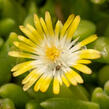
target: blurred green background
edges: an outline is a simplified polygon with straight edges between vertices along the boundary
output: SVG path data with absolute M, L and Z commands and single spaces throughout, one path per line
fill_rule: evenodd
M 109 109 L 109 53 L 109 0 L 0 0 L 0 109 Z M 73 39 L 79 36 L 81 40 L 87 37 L 92 34 L 97 34 L 99 39 L 92 44 L 88 45 L 88 48 L 93 48 L 99 50 L 103 56 L 99 60 L 95 60 L 92 64 L 88 65 L 92 68 L 93 72 L 91 75 L 87 75 L 81 74 L 84 79 L 84 84 L 67 88 L 63 85 L 61 87 L 61 91 L 59 95 L 53 95 L 51 86 L 46 93 L 34 92 L 32 88 L 25 92 L 22 89 L 21 81 L 25 76 L 25 74 L 16 78 L 12 78 L 12 72 L 9 70 L 16 64 L 23 61 L 22 59 L 12 57 L 8 56 L 8 51 L 16 49 L 13 45 L 13 41 L 17 40 L 17 35 L 22 34 L 19 29 L 19 25 L 24 25 L 29 24 L 33 25 L 33 15 L 36 14 L 41 17 L 45 17 L 45 11 L 49 11 L 52 17 L 53 22 L 54 26 L 58 18 L 60 20 L 64 23 L 70 14 L 74 13 L 76 15 L 80 15 L 81 19 L 79 26 L 77 30 L 74 34 Z

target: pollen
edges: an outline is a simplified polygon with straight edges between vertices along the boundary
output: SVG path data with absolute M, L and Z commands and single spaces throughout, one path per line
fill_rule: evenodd
M 57 61 L 56 60 L 60 55 L 60 50 L 54 46 L 51 47 L 46 49 L 46 56 L 49 60 L 53 61 Z

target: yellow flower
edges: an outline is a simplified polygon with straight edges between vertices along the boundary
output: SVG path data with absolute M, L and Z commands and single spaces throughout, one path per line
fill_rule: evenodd
M 25 72 L 30 71 L 30 73 L 26 76 L 22 82 L 22 84 L 24 84 L 23 88 L 25 91 L 29 89 L 35 83 L 34 90 L 37 91 L 45 92 L 48 88 L 52 80 L 53 80 L 53 93 L 57 95 L 60 91 L 60 85 L 64 84 L 68 87 L 69 87 L 71 83 L 72 85 L 76 85 L 79 83 L 83 83 L 83 79 L 82 78 L 75 70 L 75 69 L 82 72 L 86 74 L 91 74 L 92 70 L 85 65 L 91 63 L 90 59 L 95 59 L 100 57 L 100 52 L 96 50 L 92 49 L 88 49 L 87 50 L 86 45 L 92 42 L 97 39 L 97 35 L 92 35 L 82 41 L 77 43 L 77 42 L 79 38 L 76 38 L 76 39 L 72 41 L 72 37 L 78 26 L 80 21 L 80 17 L 78 16 L 70 15 L 64 25 L 58 20 L 56 24 L 55 29 L 53 29 L 50 13 L 46 11 L 45 16 L 45 20 L 44 22 L 43 18 L 38 18 L 37 14 L 36 16 L 35 14 L 34 19 L 35 28 L 28 24 L 25 28 L 24 26 L 20 26 L 21 31 L 28 37 L 25 37 L 21 35 L 18 36 L 19 41 L 14 42 L 15 46 L 21 50 L 17 51 L 10 51 L 9 54 L 11 56 L 30 59 L 27 61 L 19 64 L 13 67 L 11 71 L 13 72 L 13 76 L 18 76 L 25 73 Z

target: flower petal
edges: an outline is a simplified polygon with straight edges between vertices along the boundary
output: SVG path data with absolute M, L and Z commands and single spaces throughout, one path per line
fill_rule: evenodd
M 52 79 L 52 75 L 50 74 L 48 74 L 48 75 L 44 80 L 40 87 L 40 91 L 42 92 L 46 92 L 50 84 Z
M 94 34 L 95 35 L 92 35 L 85 39 L 79 43 L 80 47 L 82 47 L 96 40 L 97 38 L 98 37 Z
M 63 73 L 61 77 L 62 79 L 62 80 L 67 87 L 71 86 L 70 85 L 69 81 L 67 79 L 64 75 Z
M 21 68 L 14 72 L 13 74 L 14 78 L 16 76 L 18 76 L 32 69 L 36 67 L 35 65 L 31 65 L 34 63 L 32 62 L 30 63 L 29 64 L 25 66 L 21 66 Z
M 74 75 L 75 75 L 74 78 L 78 83 L 83 83 L 83 79 L 82 78 L 77 72 L 73 71 Z
M 68 36 L 67 34 L 68 39 L 72 39 L 72 37 L 78 26 L 80 22 L 80 16 L 76 16 L 68 30 Z
M 86 66 L 87 65 L 79 64 L 75 64 L 77 65 L 73 65 L 72 67 L 86 74 L 91 74 L 92 73 L 91 69 Z
M 97 38 L 97 36 L 96 35 L 92 35 L 90 36 L 77 44 L 73 47 L 72 48 L 72 52 L 79 50 L 80 48 L 96 40 Z
M 65 72 L 65 75 L 67 78 L 72 84 L 73 85 L 77 85 L 77 81 L 75 80 L 75 76 L 73 72 L 75 71 L 71 70 L 67 72 Z
M 36 92 L 40 90 L 40 87 L 46 77 L 46 76 L 45 72 L 39 79 L 36 83 L 34 87 L 34 89 Z
M 54 33 L 52 23 L 51 17 L 49 12 L 47 11 L 45 14 L 45 20 L 47 27 L 49 31 L 50 36 L 54 36 Z
M 74 14 L 71 14 L 68 18 L 63 27 L 62 28 L 60 35 L 60 37 L 63 37 L 64 36 L 66 31 L 71 24 L 74 18 Z
M 28 45 L 35 48 L 36 46 L 36 44 L 34 43 L 29 39 L 23 36 L 19 35 L 18 38 L 19 40 Z
M 92 61 L 88 60 L 80 59 L 82 60 L 78 60 L 77 63 L 80 64 L 90 64 L 91 62 Z
M 53 93 L 55 94 L 59 94 L 60 90 L 60 88 L 59 81 L 57 77 L 54 77 L 53 84 Z
M 35 73 L 34 73 L 29 81 L 23 86 L 23 90 L 26 91 L 27 90 L 35 83 L 39 76 Z
M 35 74 L 37 79 L 36 80 L 39 78 L 42 73 L 40 73 L 36 70 L 38 69 L 35 69 L 33 70 L 23 79 L 22 84 L 25 84 L 30 81 L 33 75 Z
M 29 24 L 26 25 L 26 26 L 29 31 L 31 31 L 31 32 L 35 37 L 36 35 L 37 40 L 39 40 L 39 42 L 42 38 L 43 40 L 43 35 L 40 34 L 34 27 Z
M 101 55 L 99 51 L 92 49 L 84 49 L 86 50 L 81 50 L 80 58 L 87 59 L 96 59 L 101 57 Z
M 34 43 L 39 44 L 39 42 L 38 37 L 34 36 L 34 34 L 33 34 L 26 28 L 24 26 L 20 26 L 21 31 L 30 39 L 34 42 Z
M 61 21 L 58 20 L 55 27 L 55 37 L 58 37 L 61 29 L 63 25 L 62 25 Z
M 83 83 L 83 79 L 82 78 L 78 73 L 73 70 L 70 70 L 66 76 L 69 77 L 70 75 L 70 79 L 69 80 L 74 83 L 77 82 L 75 85 L 78 83 Z
M 36 28 L 39 33 L 40 31 L 41 36 L 42 35 L 44 34 L 41 26 L 40 21 L 37 15 L 35 13 L 34 18 L 34 23 Z
M 14 44 L 16 47 L 24 51 L 26 51 L 32 53 L 36 53 L 36 50 L 34 49 L 37 49 L 30 46 L 25 44 L 26 43 L 15 41 Z
M 23 58 L 36 59 L 36 57 L 38 56 L 34 55 L 31 54 L 18 51 L 11 51 L 7 53 L 9 54 L 8 55 L 15 57 Z
M 49 32 L 46 25 L 44 20 L 42 19 L 44 18 L 40 18 L 40 22 L 42 27 L 44 31 L 46 36 L 50 35 L 49 34 Z
M 17 70 L 23 67 L 28 65 L 29 64 L 33 63 L 33 61 L 27 61 L 22 63 L 21 63 L 14 66 L 11 70 L 12 72 Z

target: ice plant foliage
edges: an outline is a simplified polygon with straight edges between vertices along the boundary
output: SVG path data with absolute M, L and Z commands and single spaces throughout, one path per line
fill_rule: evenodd
M 51 82 L 53 83 L 53 93 L 57 95 L 60 91 L 60 85 L 64 84 L 68 87 L 69 87 L 71 83 L 72 85 L 76 85 L 79 83 L 83 83 L 83 80 L 79 73 L 77 73 L 77 70 L 84 73 L 85 74 L 91 74 L 92 70 L 85 65 L 86 64 L 90 64 L 91 62 L 90 58 L 91 59 L 95 59 L 100 57 L 100 52 L 96 50 L 92 49 L 88 49 L 87 50 L 86 45 L 96 40 L 97 36 L 96 35 L 92 35 L 80 42 L 78 42 L 79 37 L 72 41 L 72 37 L 78 26 L 80 21 L 80 17 L 78 16 L 70 15 L 64 25 L 58 20 L 54 29 L 53 28 L 50 13 L 46 11 L 45 16 L 45 20 L 42 18 L 38 18 L 38 16 L 34 14 L 34 21 L 35 27 L 32 26 L 28 24 L 26 27 L 22 26 L 20 26 L 21 31 L 28 37 L 25 37 L 21 35 L 18 36 L 19 41 L 14 42 L 14 45 L 20 50 L 16 51 L 10 51 L 9 54 L 10 56 L 22 58 L 27 58 L 28 60 L 13 67 L 11 71 L 13 72 L 13 76 L 18 76 L 25 73 L 25 72 L 29 71 L 29 74 L 23 79 L 22 84 L 24 84 L 23 88 L 26 92 L 34 83 L 34 90 L 37 91 L 41 90 L 39 91 L 45 92 L 48 88 Z

